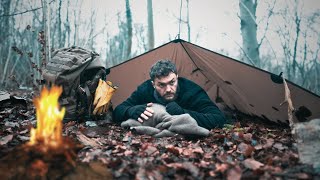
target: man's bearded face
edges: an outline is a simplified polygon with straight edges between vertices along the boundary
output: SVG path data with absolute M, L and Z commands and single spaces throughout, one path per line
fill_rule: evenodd
M 168 102 L 173 101 L 176 99 L 177 95 L 178 77 L 178 75 L 172 72 L 167 76 L 153 79 L 155 80 L 153 81 L 152 82 L 152 83 L 155 89 L 158 93 L 163 99 L 164 100 Z

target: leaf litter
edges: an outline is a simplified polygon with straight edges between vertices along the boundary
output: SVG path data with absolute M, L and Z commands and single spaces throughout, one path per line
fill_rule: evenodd
M 91 162 L 90 166 L 100 172 L 110 171 L 114 179 L 210 179 L 214 178 L 231 179 L 259 178 L 270 179 L 311 179 L 319 176 L 311 166 L 300 163 L 296 145 L 289 127 L 263 122 L 256 119 L 244 116 L 220 129 L 212 129 L 208 137 L 204 138 L 188 138 L 178 135 L 171 137 L 157 139 L 146 135 L 140 135 L 120 127 L 108 121 L 97 122 L 96 125 L 72 122 L 64 124 L 63 134 L 84 145 L 77 155 L 77 161 L 87 163 Z M 18 103 L 8 106 L 0 106 L 0 159 L 13 149 L 29 140 L 31 127 L 35 127 L 35 110 L 29 97 L 27 107 Z M 97 162 L 102 163 L 103 167 L 93 164 Z

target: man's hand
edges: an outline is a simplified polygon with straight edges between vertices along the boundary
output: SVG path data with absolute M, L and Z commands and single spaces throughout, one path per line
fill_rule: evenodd
M 171 102 L 167 104 L 166 107 L 166 111 L 171 115 L 178 115 L 183 114 L 185 113 L 184 109 L 179 106 L 176 102 Z
M 132 107 L 127 110 L 127 115 L 128 113 L 129 118 L 135 119 L 142 123 L 144 120 L 148 120 L 153 115 L 154 111 L 150 108 L 152 105 L 152 103 L 148 103 L 147 105 L 137 105 Z

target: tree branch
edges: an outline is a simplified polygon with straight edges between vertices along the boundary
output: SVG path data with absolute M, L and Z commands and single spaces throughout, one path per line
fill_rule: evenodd
M 244 54 L 248 59 L 252 66 L 256 66 L 256 64 L 254 62 L 248 55 L 245 51 L 239 44 L 240 43 L 238 43 L 227 35 L 226 33 L 221 33 L 224 35 L 227 37 L 228 37 L 232 40 L 233 40 L 235 44 L 237 44 L 240 49 L 241 49 Z
M 262 38 L 261 39 L 259 44 L 258 45 L 258 49 L 259 49 L 261 45 L 263 42 L 263 41 L 266 37 L 266 32 L 268 31 L 269 23 L 270 19 L 273 14 L 273 10 L 275 6 L 276 1 L 274 1 L 273 6 L 270 10 L 268 14 L 266 25 L 265 31 Z
M 26 10 L 24 11 L 11 14 L 4 14 L 0 15 L 0 19 L 2 17 L 14 16 L 24 14 L 30 12 L 36 11 L 43 8 L 41 7 L 43 6 L 32 9 Z M 49 4 L 53 3 L 55 0 L 51 0 L 51 2 Z

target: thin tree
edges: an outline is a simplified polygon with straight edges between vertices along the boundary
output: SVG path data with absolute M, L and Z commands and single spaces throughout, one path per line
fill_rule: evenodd
M 0 40 L 1 44 L 0 49 L 0 56 L 1 54 L 0 61 L 0 69 L 2 71 L 1 86 L 4 82 L 6 77 L 8 66 L 10 60 L 11 50 L 12 39 L 9 35 L 10 31 L 10 17 L 0 17 Z M 9 14 L 10 12 L 11 3 L 10 0 L 3 0 L 5 1 L 1 1 L 0 4 L 1 4 L 0 9 L 3 14 Z
M 50 46 L 51 42 L 50 35 L 50 11 L 49 0 L 43 0 L 41 1 L 42 3 L 43 21 L 44 37 L 44 46 L 43 55 L 44 57 L 42 62 L 42 66 L 44 66 L 46 65 L 46 61 L 50 61 L 51 55 L 51 50 Z
M 58 33 L 57 34 L 58 41 L 57 45 L 58 44 L 57 46 L 60 48 L 65 45 L 64 44 L 65 42 L 63 41 L 62 28 L 61 13 L 62 0 L 59 0 L 58 11 L 57 17 L 58 15 L 57 24 L 58 28 L 57 29 Z
M 63 34 L 64 43 L 65 42 L 67 43 L 63 45 L 70 46 L 71 44 L 71 33 L 70 22 L 69 17 L 70 19 L 69 12 L 70 0 L 67 1 L 66 19 L 64 23 L 65 30 L 65 34 L 64 32 Z
M 186 22 L 188 31 L 188 42 L 191 42 L 191 31 L 190 20 L 189 5 L 189 0 L 186 0 L 187 4 L 187 18 Z
M 147 4 L 148 24 L 148 50 L 150 50 L 154 48 L 154 42 L 155 40 L 154 33 L 153 16 L 153 11 L 152 0 L 147 0 Z
M 73 44 L 74 46 L 78 44 L 79 38 L 79 25 L 81 10 L 80 7 L 77 11 L 76 9 L 72 12 L 74 12 L 74 29 Z M 77 3 L 76 1 L 77 7 L 79 2 L 78 0 L 77 0 Z
M 296 76 L 297 60 L 297 52 L 298 44 L 300 33 L 300 27 L 301 19 L 299 15 L 298 14 L 297 0 L 295 2 L 295 21 L 296 29 L 295 33 L 296 31 L 296 36 L 294 44 L 293 54 L 292 63 L 293 61 L 292 66 L 292 74 L 294 78 Z
M 89 26 L 85 29 L 90 29 L 88 35 L 85 36 L 88 38 L 84 38 L 84 42 L 82 46 L 87 47 L 91 49 L 95 49 L 93 48 L 94 44 L 94 41 L 95 37 L 100 33 L 94 34 L 96 25 L 96 15 L 97 15 L 94 9 L 92 7 L 91 12 L 90 20 L 89 22 L 87 26 Z
M 129 1 L 129 0 L 124 1 L 126 2 L 126 21 L 127 33 L 126 37 L 127 41 L 126 56 L 126 58 L 129 58 L 131 54 L 132 42 L 132 30 L 133 32 L 132 25 L 132 15 L 130 6 Z
M 241 32 L 243 44 L 242 47 L 244 55 L 244 61 L 258 67 L 260 66 L 259 47 L 257 39 L 257 29 L 256 16 L 257 0 L 240 0 L 239 7 L 240 5 L 240 12 L 241 28 Z
M 191 42 L 191 30 L 190 19 L 189 4 L 189 0 L 186 0 L 187 4 L 186 2 L 186 18 L 185 20 L 182 16 L 182 12 L 183 6 L 182 7 L 183 2 L 182 4 L 183 1 L 181 0 L 180 2 L 179 17 L 175 16 L 177 15 L 173 15 L 178 21 L 179 25 L 178 32 L 178 38 L 180 38 L 181 32 L 181 25 L 182 23 L 186 25 L 187 27 L 187 31 L 188 41 Z M 172 38 L 170 37 L 169 39 L 171 40 Z

